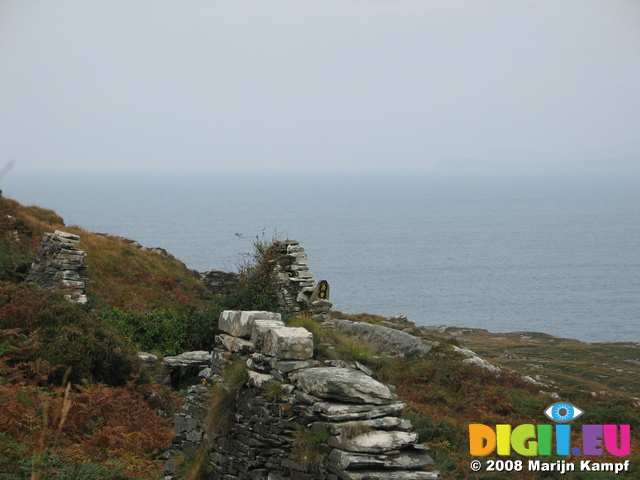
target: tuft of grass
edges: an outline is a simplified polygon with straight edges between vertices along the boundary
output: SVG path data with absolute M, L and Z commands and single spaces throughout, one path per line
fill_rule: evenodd
M 282 384 L 275 380 L 271 380 L 265 386 L 264 395 L 276 402 L 282 401 L 284 397 L 284 392 Z
M 358 436 L 372 431 L 371 427 L 361 422 L 355 422 L 344 425 L 340 432 L 340 436 L 346 439 L 352 439 Z
M 340 335 L 336 338 L 335 351 L 338 358 L 352 363 L 357 361 L 363 363 L 368 363 L 371 357 L 375 356 L 376 351 L 372 345 L 359 340 L 354 337 L 344 334 L 346 335 Z
M 292 451 L 292 457 L 299 462 L 306 471 L 318 471 L 326 462 L 328 458 L 328 449 L 326 445 L 326 441 L 331 435 L 330 431 L 326 429 L 312 431 L 303 425 L 297 425 L 294 434 L 294 439 Z
M 209 438 L 214 438 L 219 435 L 225 434 L 230 431 L 233 426 L 235 421 L 236 405 L 236 398 L 239 391 L 246 383 L 248 379 L 248 370 L 245 363 L 242 359 L 238 359 L 226 368 L 222 374 L 222 381 L 211 386 L 209 391 L 210 403 L 205 423 L 206 432 Z
M 225 384 L 237 392 L 248 382 L 248 370 L 245 362 L 240 358 L 228 365 L 222 374 L 223 379 Z

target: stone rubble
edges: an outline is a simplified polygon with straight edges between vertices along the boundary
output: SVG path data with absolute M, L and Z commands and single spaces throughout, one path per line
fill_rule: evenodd
M 183 407 L 173 418 L 176 434 L 165 452 L 165 480 L 176 480 L 186 472 L 180 470 L 185 457 L 193 457 L 202 450 L 206 454 L 208 473 L 202 478 L 232 480 L 378 480 L 440 479 L 440 473 L 428 469 L 434 465 L 426 446 L 418 444 L 418 438 L 409 421 L 399 418 L 406 404 L 398 401 L 391 389 L 346 362 L 319 362 L 306 353 L 309 347 L 313 353 L 313 339 L 311 333 L 302 328 L 282 327 L 277 319 L 263 319 L 255 317 L 255 312 L 227 312 L 221 314 L 220 328 L 224 333 L 218 336 L 216 347 L 208 357 L 206 385 L 195 385 L 190 388 Z M 239 360 L 248 366 L 248 380 L 235 394 L 235 411 L 230 432 L 221 435 L 208 434 L 206 429 L 210 386 L 224 381 L 221 374 L 226 366 Z M 306 431 L 323 432 L 328 439 L 318 447 L 323 460 L 312 466 L 297 456 L 294 444 L 301 428 Z M 222 338 L 225 334 L 245 346 L 241 351 Z

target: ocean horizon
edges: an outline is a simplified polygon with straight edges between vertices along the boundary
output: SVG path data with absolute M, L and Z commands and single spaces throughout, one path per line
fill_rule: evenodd
M 481 328 L 494 332 L 535 331 L 590 342 L 640 342 L 640 195 L 638 171 L 612 170 L 537 172 L 426 171 L 406 173 L 376 172 L 172 172 L 138 173 L 63 171 L 23 173 L 16 167 L 0 184 L 4 195 L 27 205 L 34 204 L 57 211 L 68 225 L 134 239 L 146 246 L 164 248 L 191 268 L 201 271 L 212 269 L 236 270 L 242 253 L 250 252 L 255 238 L 297 239 L 307 252 L 315 279 L 329 281 L 334 309 L 349 313 L 402 314 L 418 325 L 440 325 Z

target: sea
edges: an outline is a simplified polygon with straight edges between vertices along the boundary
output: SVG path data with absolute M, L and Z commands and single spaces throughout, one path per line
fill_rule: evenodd
M 317 280 L 328 280 L 334 309 L 347 313 L 400 314 L 419 325 L 440 325 L 488 329 L 493 332 L 535 331 L 588 342 L 640 342 L 640 170 L 601 169 L 554 171 L 465 171 L 361 172 L 287 171 L 237 172 L 230 171 L 118 172 L 63 171 L 23 172 L 17 166 L 0 183 L 5 197 L 55 210 L 70 225 L 134 239 L 147 247 L 162 247 L 193 269 L 204 271 L 211 269 L 236 270 L 244 255 L 252 251 L 254 240 L 295 239 L 307 250 L 310 268 Z

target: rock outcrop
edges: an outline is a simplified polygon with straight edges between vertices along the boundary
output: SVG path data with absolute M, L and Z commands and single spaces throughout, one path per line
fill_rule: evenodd
M 57 230 L 53 233 L 45 233 L 35 261 L 32 265 L 27 280 L 36 283 L 40 289 L 51 291 L 61 291 L 65 293 L 65 298 L 70 301 L 84 306 L 89 302 L 86 293 L 86 284 L 88 277 L 88 267 L 84 264 L 85 252 L 75 247 L 81 241 L 78 235 Z
M 381 349 L 399 355 L 411 357 L 414 356 L 422 356 L 426 354 L 431 350 L 435 343 L 412 335 L 408 333 L 392 328 L 368 323 L 351 321 L 340 319 L 335 319 L 326 323 L 332 327 L 346 332 L 361 340 L 377 345 Z
M 205 382 L 211 386 L 193 385 L 180 412 L 175 415 L 175 435 L 165 454 L 165 480 L 177 480 L 186 457 L 205 459 L 200 470 L 209 472 L 202 478 L 233 480 L 364 480 L 371 479 L 424 480 L 440 479 L 439 473 L 429 470 L 433 463 L 426 446 L 420 444 L 410 422 L 399 417 L 406 404 L 397 400 L 391 389 L 347 362 L 321 362 L 309 357 L 309 347 L 313 353 L 313 337 L 306 329 L 285 327 L 277 316 L 269 318 L 269 312 L 227 312 L 221 314 L 220 329 L 226 333 L 218 336 L 204 375 Z M 210 389 L 225 384 L 224 370 L 239 363 L 247 367 L 246 383 L 233 392 L 234 410 L 227 413 L 225 418 L 215 417 Z M 224 433 L 216 432 L 220 422 L 229 424 Z
M 224 294 L 236 287 L 239 281 L 239 274 L 233 272 L 222 270 L 213 269 L 200 274 L 200 279 L 207 289 L 214 294 Z

